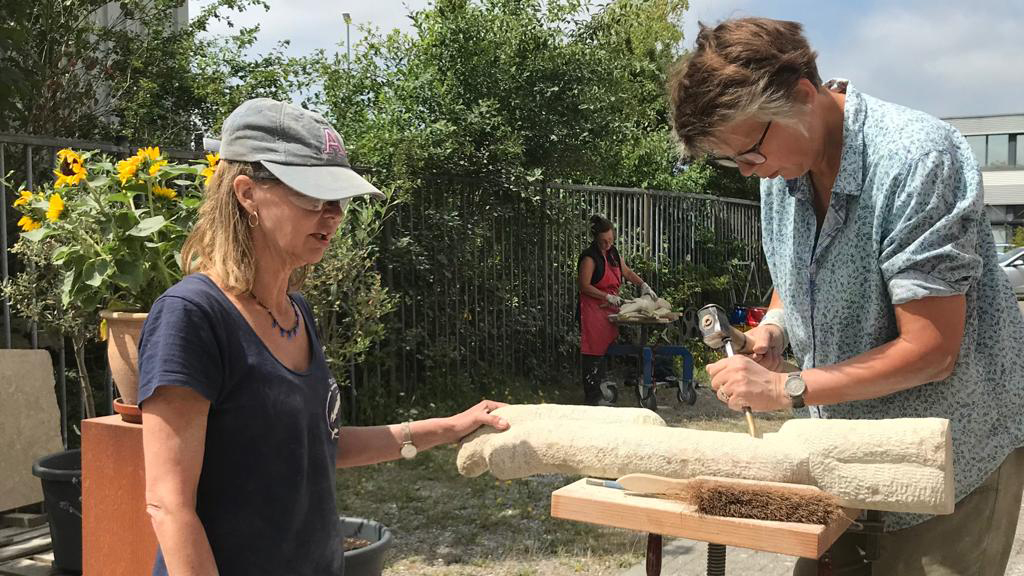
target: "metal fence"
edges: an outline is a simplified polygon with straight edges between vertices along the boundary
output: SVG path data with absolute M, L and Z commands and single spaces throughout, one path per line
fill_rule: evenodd
M 550 379 L 574 373 L 578 357 L 578 329 L 576 317 L 578 256 L 588 243 L 589 215 L 601 213 L 617 224 L 617 244 L 627 263 L 643 258 L 659 267 L 710 264 L 715 257 L 699 239 L 702 233 L 736 248 L 728 257 L 742 263 L 737 283 L 752 283 L 756 288 L 746 299 L 758 301 L 768 280 L 760 245 L 760 206 L 756 202 L 711 196 L 625 188 L 556 184 L 528 190 L 507 186 L 467 185 L 456 180 L 425 184 L 398 208 L 377 262 L 385 283 L 400 301 L 392 333 L 361 366 L 353 366 L 348 377 L 366 404 L 395 405 L 399 393 L 407 399 L 444 397 L 446 388 L 464 388 L 496 376 L 519 378 L 538 386 Z M 402 238 L 409 239 L 421 250 L 387 248 Z M 645 278 L 658 291 L 659 277 Z
M 6 133 L 0 133 L 0 198 L 3 202 L 3 208 L 0 212 L 0 241 L 3 249 L 0 253 L 0 280 L 6 282 L 10 276 L 19 271 L 12 268 L 9 250 L 17 236 L 17 227 L 8 224 L 14 213 L 11 208 L 13 196 L 21 186 L 29 190 L 34 189 L 37 184 L 51 178 L 56 162 L 57 151 L 66 148 L 81 150 L 98 150 L 116 157 L 127 157 L 138 151 L 137 147 L 121 146 L 106 142 L 56 138 Z M 65 448 L 68 448 L 68 423 L 69 419 L 66 374 L 66 339 L 58 337 L 49 347 L 54 357 L 61 416 L 61 433 Z M 29 339 L 25 342 L 13 341 L 10 305 L 6 298 L 2 298 L 0 322 L 2 320 L 2 348 L 23 347 L 39 348 L 40 328 L 32 323 L 25 328 Z M 201 158 L 202 154 L 198 152 L 168 149 L 163 151 L 166 157 L 178 159 L 192 159 Z M 113 388 L 108 369 L 105 379 L 108 414 L 112 412 Z M 84 406 L 80 406 L 80 416 L 84 414 Z

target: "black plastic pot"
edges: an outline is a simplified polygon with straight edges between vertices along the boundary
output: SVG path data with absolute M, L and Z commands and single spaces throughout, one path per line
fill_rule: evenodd
M 388 528 L 378 522 L 360 518 L 340 517 L 340 529 L 342 538 L 356 538 L 371 541 L 370 545 L 345 552 L 345 576 L 380 576 L 383 570 L 386 552 L 393 544 L 392 534 Z
M 45 505 L 49 519 L 49 527 L 54 557 L 54 567 L 64 572 L 81 573 L 82 569 L 81 469 L 81 453 L 78 449 L 51 454 L 40 458 L 33 463 L 32 474 L 41 479 Z

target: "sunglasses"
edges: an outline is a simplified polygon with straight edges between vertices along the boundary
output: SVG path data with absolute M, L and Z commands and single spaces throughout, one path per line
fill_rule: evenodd
M 320 212 L 327 208 L 334 210 L 338 210 L 344 213 L 350 200 L 349 198 L 338 200 L 324 200 L 305 195 L 292 189 L 287 186 L 286 196 L 293 204 L 305 210 L 312 212 Z M 280 180 L 261 164 L 254 163 L 252 169 L 252 179 L 262 183 L 280 183 Z
M 288 199 L 295 205 L 305 210 L 313 212 L 320 212 L 328 208 L 333 211 L 337 210 L 344 213 L 350 200 L 349 198 L 338 200 L 324 200 L 308 196 L 289 189 L 287 192 Z
M 712 161 L 722 166 L 734 168 L 738 168 L 740 164 L 755 166 L 762 164 L 766 162 L 766 157 L 760 152 L 760 148 L 773 122 L 769 120 L 761 136 L 755 145 L 749 149 L 734 156 L 720 156 L 712 157 Z

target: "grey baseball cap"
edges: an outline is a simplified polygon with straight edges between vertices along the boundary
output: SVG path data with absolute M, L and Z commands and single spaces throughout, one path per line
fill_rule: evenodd
M 259 162 L 284 184 L 305 195 L 324 200 L 339 200 L 356 196 L 369 195 L 382 199 L 386 196 L 351 168 L 343 141 L 335 129 L 319 114 L 291 104 L 267 98 L 255 98 L 242 103 L 226 118 L 222 126 L 219 150 L 221 159 L 246 162 Z

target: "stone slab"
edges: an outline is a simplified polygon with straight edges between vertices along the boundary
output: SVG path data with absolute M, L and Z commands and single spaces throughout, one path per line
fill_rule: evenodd
M 54 375 L 50 354 L 44 350 L 25 350 L 5 349 L 0 351 L 0 420 L 0 511 L 13 509 L 43 500 L 40 482 L 31 472 L 33 462 L 40 457 L 63 449 L 60 431 L 60 414 L 54 390 Z

